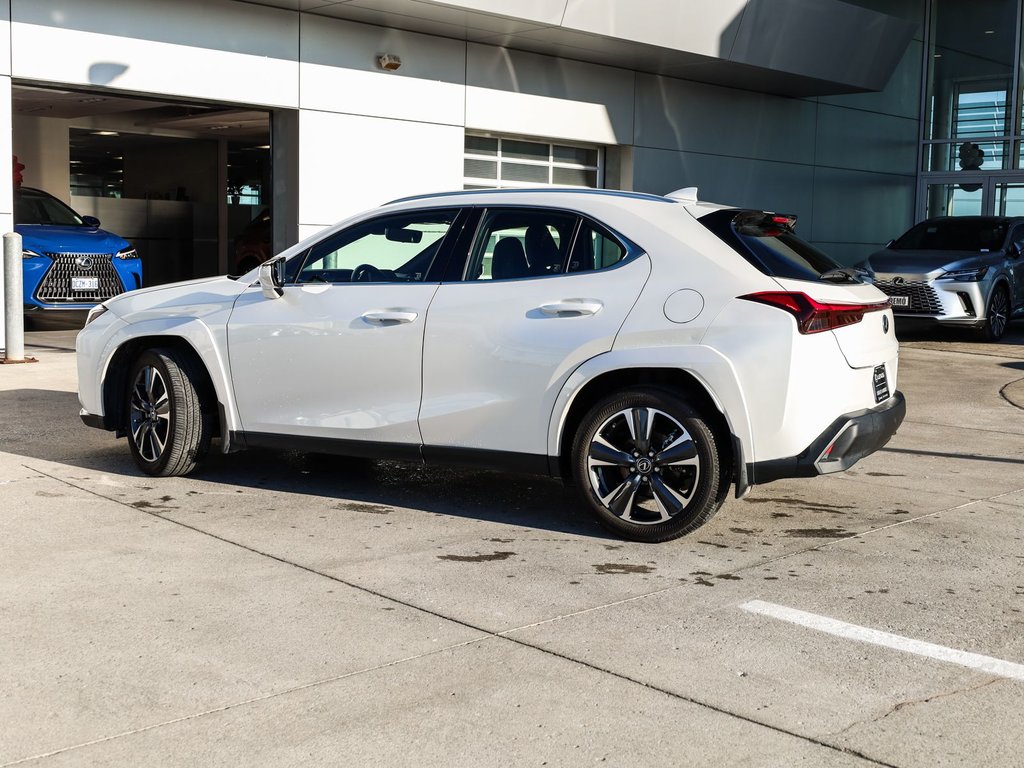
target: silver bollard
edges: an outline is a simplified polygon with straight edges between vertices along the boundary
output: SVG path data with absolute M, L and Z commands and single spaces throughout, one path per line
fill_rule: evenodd
M 4 278 L 5 352 L 3 363 L 17 363 L 36 362 L 35 358 L 26 358 L 24 353 L 23 282 L 23 254 L 22 235 L 12 232 L 3 235 Z

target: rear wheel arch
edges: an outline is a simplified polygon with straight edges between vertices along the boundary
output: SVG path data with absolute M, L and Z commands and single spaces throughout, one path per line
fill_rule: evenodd
M 628 368 L 605 372 L 585 384 L 571 401 L 559 438 L 558 473 L 566 483 L 572 483 L 572 452 L 575 436 L 587 415 L 598 402 L 617 392 L 635 388 L 660 389 L 686 401 L 708 421 L 714 433 L 720 454 L 723 476 L 731 479 L 735 466 L 735 458 L 733 449 L 732 430 L 726 417 L 706 387 L 692 374 L 682 369 L 666 367 Z
M 213 418 L 214 436 L 222 435 L 224 429 L 222 408 L 218 408 L 219 400 L 209 369 L 195 348 L 184 337 L 174 336 L 153 335 L 134 338 L 127 341 L 118 348 L 111 357 L 103 383 L 103 405 L 107 423 L 114 428 L 120 437 L 126 434 L 127 411 L 124 395 L 129 384 L 129 378 L 134 361 L 147 350 L 161 348 L 174 350 L 190 361 L 197 376 L 196 384 L 204 407 Z

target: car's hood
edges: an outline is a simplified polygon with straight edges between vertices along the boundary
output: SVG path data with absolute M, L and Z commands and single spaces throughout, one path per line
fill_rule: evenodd
M 883 274 L 901 274 L 924 275 L 937 274 L 958 269 L 967 269 L 995 264 L 1003 259 L 1002 251 L 980 253 L 976 251 L 924 250 L 906 250 L 884 249 L 874 253 L 866 260 L 865 265 L 871 272 Z
M 23 248 L 40 253 L 67 253 L 112 254 L 131 247 L 128 241 L 103 229 L 78 226 L 39 225 L 17 224 L 14 230 L 23 237 Z
M 118 316 L 128 320 L 159 316 L 164 317 L 199 317 L 214 311 L 220 311 L 230 306 L 238 296 L 248 288 L 249 283 L 224 276 L 217 276 L 134 290 L 119 295 L 104 302 L 110 311 Z

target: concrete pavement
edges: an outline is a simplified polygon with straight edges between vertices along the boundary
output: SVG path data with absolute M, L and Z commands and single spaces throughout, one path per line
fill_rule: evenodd
M 557 482 L 541 478 L 267 453 L 220 455 L 192 478 L 153 479 L 136 473 L 124 443 L 78 422 L 72 331 L 29 333 L 34 365 L 0 367 L 0 765 L 582 765 L 1019 765 L 1018 730 L 1024 706 L 1024 681 L 829 634 L 741 609 L 753 599 L 1005 662 L 1024 664 L 1024 414 L 1017 399 L 1024 376 L 1024 328 L 1018 323 L 1004 345 L 983 345 L 937 335 L 915 336 L 902 346 L 900 387 L 908 397 L 908 419 L 890 445 L 843 475 L 760 486 L 744 501 L 729 500 L 711 523 L 686 539 L 663 545 L 638 545 L 607 537 Z

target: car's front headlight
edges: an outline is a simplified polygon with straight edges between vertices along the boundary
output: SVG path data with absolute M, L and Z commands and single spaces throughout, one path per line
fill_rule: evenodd
M 23 249 L 23 258 L 27 259 L 30 258 L 44 258 L 44 255 L 29 249 Z
M 979 267 L 981 268 L 962 269 L 946 272 L 939 276 L 936 280 L 945 280 L 959 282 L 977 282 L 984 278 L 989 271 L 989 267 Z
M 125 260 L 131 259 L 135 259 L 139 258 L 137 252 L 134 248 L 130 247 L 129 248 L 123 249 L 115 254 L 115 258 Z
M 105 305 L 101 303 L 89 310 L 85 323 L 85 327 L 103 314 L 109 310 Z

